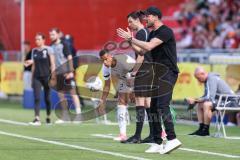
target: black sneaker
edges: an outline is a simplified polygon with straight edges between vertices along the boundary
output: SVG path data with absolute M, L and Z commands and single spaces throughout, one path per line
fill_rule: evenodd
M 47 125 L 51 124 L 51 119 L 50 118 L 46 118 L 46 124 L 49 124 Z
M 209 136 L 210 135 L 209 130 L 202 130 L 195 135 L 199 136 Z
M 131 137 L 124 141 L 121 141 L 121 143 L 129 144 L 140 143 L 141 141 L 142 140 L 138 137 L 134 135 L 134 136 Z
M 140 143 L 155 143 L 153 136 L 149 136 L 144 139 L 140 141 L 142 142 Z
M 187 135 L 195 135 L 200 134 L 201 130 L 197 129 L 199 130 L 197 130 L 194 132 Z

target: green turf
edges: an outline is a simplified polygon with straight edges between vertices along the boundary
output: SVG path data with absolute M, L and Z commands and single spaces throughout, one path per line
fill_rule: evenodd
M 110 134 L 117 135 L 118 131 L 118 126 L 109 126 L 98 124 L 97 125 L 94 120 L 81 124 L 73 124 L 55 125 L 49 126 L 43 125 L 39 127 L 29 126 L 22 126 L 3 123 L 0 122 L 0 131 L 12 133 L 55 141 L 101 150 L 119 153 L 126 155 L 139 157 L 156 160 L 158 159 L 169 160 L 186 160 L 197 159 L 201 160 L 205 158 L 209 160 L 219 160 L 232 159 L 223 157 L 209 155 L 178 150 L 168 155 L 150 154 L 143 153 L 149 146 L 146 144 L 140 144 L 128 145 L 119 143 L 112 140 L 113 139 L 97 138 L 90 135 L 93 134 Z M 67 147 L 50 144 L 6 136 L 4 135 L 0 135 L 0 160 L 54 160 L 110 160 L 127 159 L 101 153 L 97 153 L 83 150 L 79 150 Z M 188 148 L 221 153 L 236 155 L 240 156 L 240 152 L 239 148 L 240 144 L 240 140 L 227 140 L 220 138 L 204 137 L 196 137 L 188 136 L 186 135 L 196 129 L 196 126 L 186 125 L 182 125 L 176 124 L 176 130 L 178 137 L 182 142 L 184 148 Z M 0 102 L 0 118 L 23 122 L 28 122 L 32 120 L 33 116 L 33 111 L 31 110 L 22 109 L 21 104 L 4 101 L 5 102 Z M 240 135 L 240 129 L 236 127 L 227 128 L 228 133 L 232 135 Z M 128 128 L 128 133 L 130 134 L 134 132 L 135 125 L 132 123 Z M 148 128 L 146 124 L 142 136 L 143 137 L 147 136 Z M 114 111 L 109 114 L 110 120 L 115 120 L 114 115 L 115 115 Z M 45 117 L 45 111 L 41 111 L 43 121 Z M 56 118 L 53 114 L 51 118 L 56 119 Z

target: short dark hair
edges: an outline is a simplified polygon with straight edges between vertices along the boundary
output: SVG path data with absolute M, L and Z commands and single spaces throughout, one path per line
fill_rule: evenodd
M 43 40 L 44 39 L 45 41 L 46 37 L 45 34 L 44 34 L 40 32 L 39 32 L 35 35 L 37 36 L 41 36 Z
M 56 33 L 60 33 L 60 29 L 56 27 L 54 27 L 50 29 L 50 32 L 55 31 Z
M 146 9 L 144 13 L 147 15 L 151 15 L 158 16 L 158 19 L 161 19 L 162 17 L 162 12 L 161 12 L 159 8 L 158 10 L 158 8 L 154 6 L 150 6 L 150 7 Z
M 102 49 L 99 53 L 99 57 L 101 57 L 110 52 L 109 51 L 108 49 Z
M 138 19 L 141 21 L 143 20 L 143 18 L 145 15 L 144 11 L 134 11 L 130 13 L 127 15 L 127 18 L 131 17 L 132 18 L 135 20 Z

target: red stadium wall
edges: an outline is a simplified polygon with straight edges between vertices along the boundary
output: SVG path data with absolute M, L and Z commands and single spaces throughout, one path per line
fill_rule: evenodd
M 64 33 L 68 33 L 73 35 L 75 39 L 75 44 L 78 49 L 95 49 L 101 47 L 105 43 L 110 40 L 116 39 L 116 31 L 115 31 L 117 27 L 127 27 L 126 19 L 126 15 L 130 12 L 134 10 L 144 9 L 148 6 L 153 5 L 157 6 L 163 10 L 163 13 L 166 12 L 167 8 L 172 5 L 176 6 L 183 0 L 165 0 L 164 2 L 160 0 L 26 0 L 26 39 L 33 41 L 35 33 L 41 31 L 48 35 L 48 30 L 52 27 L 59 27 Z
M 8 50 L 19 50 L 20 48 L 20 4 L 15 0 L 0 0 L 0 43 L 3 43 L 5 49 Z
M 75 39 L 75 44 L 78 49 L 94 49 L 99 48 L 107 41 L 116 39 L 116 33 L 115 31 L 117 27 L 127 27 L 126 16 L 130 11 L 144 9 L 151 5 L 159 6 L 163 12 L 163 14 L 170 14 L 169 10 L 175 6 L 176 7 L 182 0 L 167 0 L 163 1 L 159 0 L 25 0 L 25 36 L 28 41 L 34 42 L 34 36 L 36 32 L 42 32 L 48 35 L 48 30 L 52 27 L 59 27 L 64 33 L 68 33 L 73 35 Z M 20 50 L 20 9 L 19 0 L 0 0 L 0 40 L 3 41 L 5 48 L 9 50 Z

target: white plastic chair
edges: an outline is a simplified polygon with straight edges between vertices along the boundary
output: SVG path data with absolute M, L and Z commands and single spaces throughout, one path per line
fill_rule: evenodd
M 240 139 L 240 137 L 234 136 L 236 137 L 231 136 L 227 136 L 226 129 L 223 121 L 224 119 L 224 117 L 227 111 L 240 111 L 240 95 L 233 95 L 221 94 L 220 96 L 219 94 L 219 99 L 216 108 L 216 117 L 215 132 L 216 130 L 214 137 L 222 137 L 226 139 Z M 231 101 L 230 102 L 230 98 L 233 98 L 237 100 L 238 106 L 236 107 L 228 106 Z

